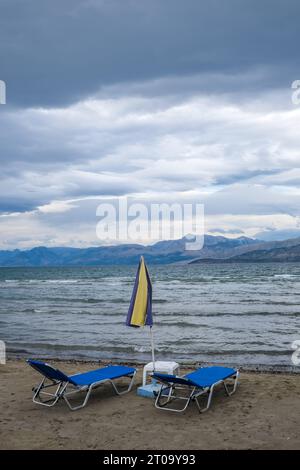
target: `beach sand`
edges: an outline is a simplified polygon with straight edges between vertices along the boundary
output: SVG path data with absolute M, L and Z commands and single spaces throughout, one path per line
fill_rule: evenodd
M 241 372 L 240 385 L 235 395 L 226 397 L 222 388 L 216 394 L 210 410 L 200 415 L 193 403 L 183 415 L 156 410 L 152 399 L 137 397 L 135 388 L 130 393 L 120 397 L 113 394 L 111 387 L 106 385 L 94 391 L 86 408 L 72 413 L 62 401 L 53 408 L 40 407 L 32 402 L 32 387 L 38 383 L 40 376 L 22 360 L 14 360 L 0 366 L 0 449 L 171 449 L 300 449 L 300 376 L 287 374 L 255 373 Z M 96 363 L 56 362 L 57 366 L 70 374 L 99 367 Z M 141 383 L 141 366 L 135 383 Z

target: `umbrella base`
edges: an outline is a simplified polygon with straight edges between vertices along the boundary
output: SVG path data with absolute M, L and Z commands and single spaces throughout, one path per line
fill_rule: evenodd
M 161 387 L 161 385 L 155 382 L 152 382 L 152 383 L 138 387 L 137 391 L 137 395 L 140 396 L 154 399 L 154 394 L 155 392 L 158 393 Z

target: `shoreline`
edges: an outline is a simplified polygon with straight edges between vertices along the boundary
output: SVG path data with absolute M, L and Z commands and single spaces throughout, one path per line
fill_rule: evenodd
M 216 366 L 233 367 L 239 369 L 239 371 L 248 373 L 267 374 L 300 375 L 300 366 L 281 366 L 255 365 L 238 365 L 230 363 L 214 362 L 211 361 L 207 362 L 192 361 L 188 362 L 183 362 L 179 361 L 180 368 L 184 370 L 208 366 Z M 92 364 L 96 366 L 99 366 L 111 364 L 121 364 L 141 369 L 148 363 L 145 361 L 128 360 L 114 359 L 110 360 L 106 359 L 100 359 L 98 360 L 86 358 L 72 358 L 43 356 L 35 355 L 34 358 L 42 360 L 46 362 L 54 362 L 70 364 Z M 12 362 L 26 362 L 26 359 L 33 358 L 33 356 L 11 356 L 7 358 L 7 363 Z M 152 362 L 150 357 L 148 362 Z M 171 359 L 177 362 L 175 358 Z M 158 359 L 158 361 L 163 360 L 165 359 Z

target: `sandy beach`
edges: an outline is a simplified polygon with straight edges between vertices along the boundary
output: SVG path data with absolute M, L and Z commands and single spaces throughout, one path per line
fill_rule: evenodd
M 14 360 L 0 367 L 0 394 L 1 398 L 0 411 L 0 449 L 176 449 L 296 449 L 300 447 L 300 377 L 296 375 L 269 373 L 241 373 L 240 385 L 235 395 L 230 398 L 225 397 L 222 389 L 217 393 L 209 411 L 200 416 L 194 404 L 183 414 L 163 412 L 154 408 L 153 400 L 136 396 L 135 388 L 129 394 L 119 397 L 114 395 L 110 386 L 106 385 L 96 390 L 92 395 L 86 408 L 72 413 L 62 401 L 50 409 L 33 404 L 31 388 L 40 380 L 39 375 L 21 360 Z M 58 362 L 57 366 L 68 373 L 89 370 L 100 366 L 94 363 Z M 135 384 L 141 383 L 141 366 Z

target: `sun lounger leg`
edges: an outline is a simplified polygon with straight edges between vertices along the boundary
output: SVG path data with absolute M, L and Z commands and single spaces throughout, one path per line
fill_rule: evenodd
M 198 397 L 204 393 L 201 393 L 194 397 L 194 399 L 198 408 L 199 412 L 202 413 L 208 410 L 211 404 L 211 402 L 215 386 L 220 384 L 222 383 L 226 392 L 228 396 L 230 396 L 234 393 L 235 393 L 238 383 L 239 372 L 237 371 L 236 375 L 231 378 L 235 381 L 232 387 L 232 390 L 229 390 L 228 385 L 227 385 L 225 380 L 224 380 L 217 382 L 211 386 L 208 392 L 208 396 L 206 406 L 202 408 L 200 406 L 199 402 Z
M 34 388 L 33 402 L 44 406 L 51 407 L 55 405 L 60 398 L 62 393 L 66 386 L 62 383 L 64 382 L 58 382 L 60 383 L 55 382 L 48 384 L 46 384 L 46 378 L 44 378 L 40 384 L 35 390 Z M 46 392 L 43 390 L 56 386 L 56 390 L 54 393 Z M 49 397 L 51 397 L 47 399 L 43 399 L 42 397 L 43 395 Z
M 156 401 L 158 405 L 158 408 L 166 407 L 164 406 L 174 399 L 173 394 L 174 385 L 167 386 L 161 385 L 161 387 L 159 391 L 159 393 L 155 392 L 156 397 L 157 397 Z M 165 398 L 165 396 L 167 396 L 162 394 L 164 393 L 163 392 L 169 389 L 166 400 L 163 403 L 162 400 L 161 401 L 163 395 Z
M 87 403 L 94 385 L 95 384 L 92 384 L 86 389 L 86 393 L 84 397 L 83 402 L 77 406 L 72 406 L 68 396 L 72 395 L 76 395 L 76 394 L 81 392 L 84 390 L 76 390 L 73 392 L 66 393 L 62 396 L 65 401 L 72 412 L 73 411 L 74 411 L 82 408 L 86 406 Z
M 201 392 L 196 396 L 194 396 L 194 400 L 195 400 L 197 407 L 200 413 L 202 413 L 208 410 L 211 404 L 211 402 L 215 386 L 216 386 L 219 382 L 212 385 L 209 390 Z M 207 406 L 201 407 L 199 403 L 198 397 L 208 393 L 208 396 L 207 400 L 206 405 Z
M 119 391 L 119 390 L 116 385 L 113 381 L 110 381 L 111 384 L 113 388 L 116 393 L 116 394 L 121 395 L 128 393 L 132 388 L 134 382 L 135 374 L 136 376 L 136 371 L 131 375 L 127 377 L 131 378 L 129 385 L 127 389 L 123 391 Z
M 225 380 L 223 383 L 224 387 L 224 388 L 227 395 L 230 396 L 234 394 L 237 388 L 238 383 L 239 371 L 237 371 L 236 375 L 233 377 L 232 378 L 234 381 L 233 385 L 231 386 L 231 390 L 230 390 L 228 385 Z
M 175 389 L 176 388 L 174 386 L 166 387 L 162 385 L 159 392 L 156 397 L 155 403 L 155 407 L 162 410 L 172 411 L 180 413 L 185 411 L 192 400 L 195 389 L 194 387 L 190 394 L 190 395 L 186 397 L 178 397 L 172 394 Z M 166 405 L 172 401 L 174 400 L 180 400 L 184 402 L 185 403 L 183 407 L 179 409 L 167 407 Z M 169 394 L 168 392 L 167 399 L 162 404 L 161 400 L 163 391 L 167 389 L 165 388 L 169 389 Z

